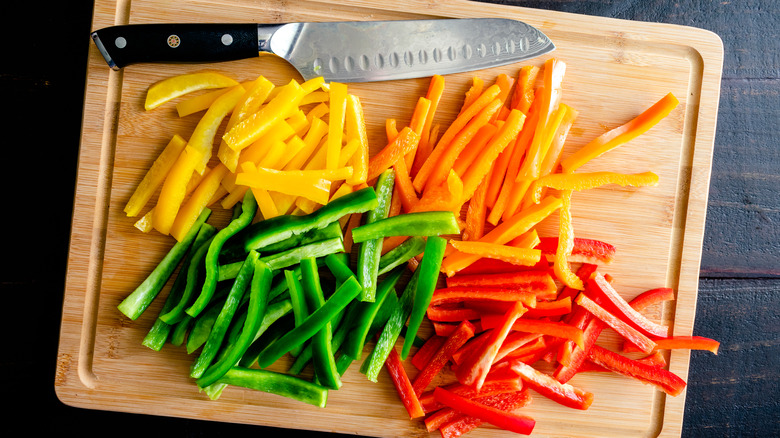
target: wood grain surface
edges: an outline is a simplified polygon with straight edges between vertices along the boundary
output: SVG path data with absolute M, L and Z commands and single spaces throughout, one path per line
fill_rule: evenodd
M 527 6 L 612 17 L 690 25 L 711 29 L 723 38 L 726 49 L 720 113 L 703 250 L 695 332 L 724 341 L 720 356 L 692 354 L 683 436 L 772 436 L 778 434 L 777 365 L 778 258 L 777 202 L 771 182 L 777 181 L 777 115 L 777 47 L 757 36 L 759 28 L 769 39 L 777 29 L 777 6 L 772 2 L 580 2 L 515 2 Z M 238 433 L 271 433 L 283 431 L 270 428 L 72 408 L 57 402 L 52 387 L 59 322 L 64 273 L 75 172 L 88 40 L 83 37 L 90 27 L 90 5 L 53 6 L 45 12 L 37 10 L 48 30 L 30 35 L 27 49 L 14 47 L 9 53 L 15 61 L 2 66 L 2 89 L 17 110 L 4 119 L 4 125 L 11 134 L 10 163 L 30 163 L 33 156 L 43 177 L 11 196 L 24 221 L 4 214 L 3 223 L 11 238 L 12 256 L 4 263 L 2 289 L 16 315 L 8 326 L 24 336 L 12 336 L 0 366 L 9 379 L 7 390 L 17 398 L 13 412 L 43 412 L 51 421 L 30 425 L 31 429 L 99 435 L 109 430 L 120 436 L 156 431 L 186 436 L 220 436 Z M 27 50 L 48 48 L 57 40 L 63 49 L 50 52 L 54 62 L 42 63 Z M 25 5 L 8 6 L 10 16 L 31 14 Z M 45 157 L 22 145 L 46 146 Z M 7 187 L 20 187 L 20 179 L 8 178 Z M 60 19 L 67 13 L 74 14 L 66 27 Z M 36 307 L 42 299 L 55 303 L 51 306 Z M 46 124 L 37 116 L 43 113 L 50 117 Z M 4 28 L 9 34 L 20 26 Z

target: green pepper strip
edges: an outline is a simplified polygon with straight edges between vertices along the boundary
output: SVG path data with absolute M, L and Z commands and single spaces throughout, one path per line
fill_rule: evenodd
M 195 289 L 202 277 L 203 266 L 203 262 L 209 247 L 214 238 L 213 235 L 197 246 L 192 258 L 192 262 L 186 266 L 187 268 L 183 275 L 186 280 L 183 292 L 178 302 L 175 306 L 160 316 L 160 319 L 167 323 L 172 324 L 176 323 L 186 315 L 185 309 L 192 304 Z M 203 227 L 207 226 L 216 231 L 214 227 L 205 223 Z
M 255 340 L 239 362 L 238 366 L 247 367 L 251 367 L 256 359 L 260 351 L 282 336 L 285 333 L 294 327 L 294 322 L 292 314 L 288 313 L 281 318 L 274 324 L 271 324 L 265 332 L 264 332 Z M 268 307 L 270 310 L 273 305 Z
M 445 234 L 458 234 L 460 230 L 454 214 L 449 211 L 429 211 L 403 214 L 390 217 L 357 227 L 352 230 L 353 242 L 359 243 L 374 239 L 379 239 L 394 236 L 433 236 Z
M 356 360 L 360 360 L 368 334 L 372 326 L 372 323 L 390 292 L 395 293 L 395 285 L 401 277 L 406 268 L 400 267 L 393 271 L 380 282 L 377 289 L 375 302 L 360 302 L 355 323 L 355 327 L 351 330 L 347 342 L 344 347 L 343 352 Z
M 170 341 L 173 346 L 179 347 L 183 345 L 187 338 L 188 333 L 193 324 L 196 319 L 186 314 L 185 317 L 173 326 L 173 330 L 170 336 L 171 340 Z
M 347 335 L 348 330 L 342 322 L 345 312 L 341 311 L 331 322 L 332 326 L 338 327 L 333 333 L 331 344 L 331 350 L 334 352 L 338 350 L 342 345 Z M 312 343 L 308 343 L 302 350 L 288 370 L 288 373 L 293 374 L 300 374 L 313 357 L 313 348 Z
M 217 233 L 209 246 L 205 259 L 206 277 L 200 294 L 193 304 L 185 312 L 193 317 L 198 315 L 206 306 L 213 295 L 218 281 L 219 269 L 218 256 L 225 242 L 231 237 L 241 230 L 248 226 L 254 218 L 257 208 L 257 203 L 252 194 L 252 190 L 248 190 L 243 199 L 242 206 L 242 211 L 240 215 L 234 219 L 224 228 Z
M 291 315 L 292 306 L 290 300 L 286 300 L 269 304 L 263 321 L 255 336 L 254 341 L 241 359 L 239 365 L 249 367 L 254 363 L 261 352 L 269 343 L 269 336 L 274 339 L 276 338 L 273 334 L 268 336 L 265 334 L 273 330 L 276 330 L 282 321 L 287 315 Z M 283 334 L 290 330 L 285 329 Z
M 370 381 L 376 382 L 379 374 L 386 360 L 394 346 L 410 314 L 420 272 L 419 267 L 414 273 L 407 284 L 402 295 L 393 311 L 387 321 L 374 347 L 369 355 L 361 365 L 360 372 L 366 375 Z
M 317 258 L 344 251 L 343 239 L 340 235 L 339 237 L 311 243 L 276 254 L 260 258 L 264 261 L 274 270 L 282 269 L 300 263 L 303 259 L 310 258 Z
M 232 286 L 230 291 L 223 305 L 206 342 L 198 358 L 193 365 L 190 373 L 193 378 L 200 378 L 217 355 L 225 337 L 225 334 L 250 283 L 254 272 L 254 265 L 259 256 L 257 252 L 250 252 L 246 259 L 245 264 Z
M 340 312 L 360 293 L 361 287 L 355 278 L 351 278 L 346 281 L 326 300 L 325 304 L 311 313 L 302 324 L 296 327 L 270 346 L 259 355 L 257 362 L 262 369 L 268 367 L 285 354 L 295 347 L 302 344 L 308 340 Z
M 174 328 L 175 322 L 167 322 L 161 317 L 175 307 L 180 300 L 186 287 L 186 273 L 196 250 L 203 242 L 208 240 L 217 230 L 209 224 L 204 223 L 199 230 L 195 240 L 182 263 L 180 271 L 176 278 L 160 311 L 157 318 L 142 342 L 143 345 L 155 351 L 160 351 L 164 345 Z
M 396 267 L 406 262 L 412 258 L 422 254 L 425 246 L 426 240 L 425 238 L 418 236 L 413 236 L 406 240 L 395 248 L 382 255 L 379 262 L 379 268 L 378 275 L 382 275 L 390 271 Z
M 370 302 L 374 301 L 376 297 L 377 280 L 379 265 L 383 243 L 383 239 L 379 238 L 363 241 L 358 251 L 357 272 L 358 280 L 364 288 L 358 300 Z M 378 203 L 377 207 L 367 212 L 365 216 L 365 224 L 371 224 L 383 219 L 387 218 L 393 193 L 395 175 L 393 169 L 388 169 L 380 174 L 375 185 L 375 191 L 378 199 Z
M 437 285 L 439 274 L 447 243 L 447 240 L 438 236 L 430 236 L 427 240 L 424 251 L 424 255 L 418 269 L 419 273 L 420 272 L 412 309 L 410 316 L 401 354 L 401 358 L 405 360 L 409 354 L 418 330 L 422 323 L 431 300 L 434 291 Z
M 254 270 L 250 287 L 250 296 L 246 319 L 239 337 L 229 345 L 228 353 L 217 362 L 208 367 L 205 372 L 196 382 L 199 387 L 203 388 L 215 382 L 237 364 L 240 359 L 254 340 L 256 334 L 262 323 L 266 310 L 268 294 L 271 282 L 271 271 L 268 265 L 259 260 L 254 263 Z
M 147 278 L 128 296 L 118 305 L 118 309 L 125 315 L 133 320 L 137 319 L 146 309 L 157 296 L 182 260 L 195 239 L 201 227 L 211 214 L 211 209 L 205 208 L 183 239 L 175 244 Z
M 191 354 L 203 345 L 204 345 L 210 334 L 213 326 L 222 307 L 221 302 L 217 300 L 215 296 L 214 303 L 215 304 L 210 306 L 196 318 L 194 318 L 194 323 L 187 339 L 187 353 Z
M 333 389 L 341 388 L 342 383 L 336 369 L 334 355 L 331 347 L 333 328 L 331 318 L 311 339 L 312 351 L 312 357 L 317 378 L 324 386 Z M 301 260 L 302 284 L 307 306 L 313 312 L 322 307 L 326 301 L 321 287 L 317 265 L 314 257 Z
M 355 277 L 354 273 L 350 268 L 345 260 L 347 254 L 338 253 L 334 254 L 331 254 L 324 257 L 324 263 L 339 283 L 342 283 L 350 277 Z
M 257 222 L 249 227 L 243 237 L 245 251 L 254 250 L 263 251 L 263 247 L 282 241 L 291 237 L 314 229 L 323 228 L 335 221 L 348 214 L 365 212 L 376 207 L 378 202 L 375 191 L 370 187 L 366 187 L 338 198 L 321 207 L 312 213 L 303 216 L 285 215 L 279 216 L 266 220 Z
M 271 371 L 238 367 L 232 367 L 218 382 L 257 390 L 283 396 L 319 407 L 325 407 L 327 401 L 328 389 L 320 385 L 315 384 L 299 377 Z
M 309 312 L 300 280 L 292 270 L 285 270 L 284 273 L 288 289 L 293 311 L 295 325 L 297 326 L 301 324 L 309 314 Z M 303 347 L 300 345 L 290 351 L 291 355 L 295 356 L 299 355 Z

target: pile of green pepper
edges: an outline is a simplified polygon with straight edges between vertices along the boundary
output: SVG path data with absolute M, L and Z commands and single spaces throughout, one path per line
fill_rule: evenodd
M 394 184 L 392 168 L 380 175 L 375 185 L 347 194 L 304 216 L 281 216 L 252 223 L 258 208 L 250 190 L 236 206 L 229 224 L 219 230 L 206 222 L 212 212 L 206 208 L 185 238 L 175 244 L 146 280 L 117 307 L 128 318 L 136 320 L 150 305 L 178 269 L 165 302 L 142 344 L 158 352 L 168 342 L 175 346 L 186 345 L 187 352 L 196 356 L 189 375 L 211 399 L 217 399 L 228 384 L 278 394 L 324 408 L 329 390 L 341 388 L 341 377 L 353 362 L 361 360 L 360 371 L 373 382 L 399 339 L 403 337 L 402 358 L 408 356 L 411 347 L 422 342 L 417 334 L 438 279 L 446 242 L 440 235 L 459 233 L 458 225 L 452 212 L 431 212 L 387 217 Z M 350 214 L 364 214 L 364 223 L 352 230 L 353 241 L 358 245 L 354 265 L 345 250 L 343 233 L 339 220 Z M 382 255 L 382 242 L 386 236 L 411 236 L 401 245 Z M 286 354 L 294 359 L 285 373 L 267 369 Z M 423 255 L 418 269 L 408 276 L 408 260 Z M 311 363 L 314 377 L 304 378 L 303 370 Z M 372 339 L 377 340 L 364 360 L 363 351 Z M 396 293 L 404 276 L 408 278 L 400 296 Z

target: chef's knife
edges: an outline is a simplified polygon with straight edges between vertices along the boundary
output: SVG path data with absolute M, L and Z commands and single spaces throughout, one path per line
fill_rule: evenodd
M 255 24 L 136 24 L 109 27 L 92 32 L 92 38 L 111 68 L 118 69 L 133 63 L 164 62 L 216 62 L 256 57 L 260 54 L 274 54 L 290 62 L 306 80 L 322 75 L 327 81 L 350 82 L 363 82 L 411 78 L 476 70 L 523 61 L 552 51 L 555 47 L 548 37 L 531 25 L 516 20 L 497 18 L 475 18 L 471 19 L 453 19 Z

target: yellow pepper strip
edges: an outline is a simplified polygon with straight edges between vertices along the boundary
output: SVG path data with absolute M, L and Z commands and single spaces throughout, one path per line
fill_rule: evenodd
M 303 89 L 294 79 L 289 84 L 285 85 L 282 90 L 263 107 L 256 112 L 250 115 L 224 134 L 223 138 L 230 148 L 239 151 L 249 146 L 273 127 L 276 123 L 293 115 L 298 109 L 298 105 L 305 94 Z
M 508 242 L 507 245 L 523 248 L 534 248 L 541 243 L 538 233 L 535 228 L 527 232 Z
M 239 82 L 222 74 L 214 72 L 201 72 L 179 75 L 168 78 L 154 84 L 148 89 L 144 106 L 146 110 L 151 110 L 175 98 L 198 90 L 205 89 L 224 88 L 239 85 Z
M 292 138 L 295 134 L 294 128 L 285 121 L 279 121 L 272 129 L 246 149 L 242 150 L 237 162 L 233 167 L 226 163 L 226 166 L 233 172 L 224 178 L 223 185 L 232 193 L 235 186 L 235 174 L 240 168 L 240 163 L 249 162 L 257 163 L 267 155 L 275 143 Z
M 350 162 L 352 157 L 358 152 L 360 145 L 360 141 L 356 139 L 347 142 L 341 150 L 339 159 L 337 167 L 346 167 L 349 162 Z
M 217 190 L 214 194 L 211 199 L 207 204 L 209 207 L 216 203 L 221 199 L 228 194 L 227 190 L 224 186 L 220 185 Z
M 329 106 L 325 103 L 321 103 L 313 108 L 307 113 L 307 117 L 310 121 L 314 118 L 319 118 L 321 119 L 330 112 Z
M 143 216 L 137 221 L 134 223 L 134 227 L 145 233 L 149 232 L 153 229 L 153 225 L 152 220 L 154 209 L 153 209 Z
M 270 142 L 265 154 L 257 163 L 251 160 L 244 160 L 241 165 L 242 166 L 247 163 L 257 167 L 270 168 L 276 168 L 284 155 L 287 144 L 279 139 L 275 141 Z M 229 194 L 222 202 L 223 208 L 230 208 L 242 199 L 249 187 L 238 184 L 237 179 L 238 173 L 233 173 L 229 175 L 232 182 L 226 185 L 233 184 Z
M 219 189 L 222 178 L 228 173 L 228 169 L 221 163 L 209 171 L 187 201 L 183 203 L 170 229 L 170 233 L 178 242 L 187 234 L 194 223 L 203 210 L 207 206 Z
M 226 89 L 217 89 L 217 90 L 191 97 L 176 104 L 176 107 L 179 117 L 184 117 L 198 112 L 207 110 L 210 105 L 221 95 L 228 91 Z
M 649 130 L 667 116 L 679 103 L 678 99 L 671 93 L 669 93 L 649 108 L 632 120 L 621 126 L 605 133 L 593 140 L 571 155 L 561 161 L 561 165 L 565 172 L 572 173 L 591 160 L 617 147 L 630 141 Z
M 216 133 L 223 120 L 235 107 L 239 100 L 245 92 L 244 88 L 239 84 L 226 93 L 218 97 L 199 121 L 190 137 L 188 145 L 192 146 L 201 151 L 203 155 L 202 161 L 196 169 L 199 173 L 203 173 L 213 153 L 213 146 Z
M 290 139 L 286 141 L 285 147 L 283 151 L 284 152 L 274 167 L 278 169 L 284 169 L 297 154 L 306 147 L 305 142 L 298 135 L 294 135 Z
M 290 214 L 291 211 L 296 204 L 297 197 L 276 191 L 269 191 L 269 195 L 270 195 L 277 209 L 280 214 Z
M 316 117 L 310 120 L 312 121 L 310 127 L 303 139 L 304 143 L 304 147 L 294 155 L 287 165 L 284 166 L 283 170 L 299 170 L 307 163 L 311 156 L 322 141 L 327 132 L 328 127 L 327 123 L 323 121 L 320 118 Z
M 304 82 L 301 86 L 305 94 L 309 94 L 314 92 L 319 89 L 327 91 L 325 82 L 323 76 L 319 76 Z
M 154 209 L 153 221 L 153 225 L 156 230 L 165 235 L 169 234 L 171 228 L 181 205 L 186 195 L 187 185 L 193 173 L 203 160 L 203 152 L 189 144 L 182 152 L 174 165 L 169 172 L 164 182 L 156 205 Z
M 469 241 L 461 241 L 451 240 L 450 243 L 454 249 L 466 254 L 476 255 L 480 257 L 502 260 L 517 265 L 526 266 L 530 266 L 539 262 L 541 258 L 541 250 L 529 248 L 524 248 L 487 242 Z
M 358 149 L 350 162 L 354 170 L 353 176 L 349 179 L 348 183 L 354 185 L 365 183 L 367 179 L 369 152 L 369 146 L 363 108 L 359 98 L 351 94 L 347 96 L 347 102 L 345 120 L 345 134 L 347 142 L 354 140 L 358 141 Z
M 529 231 L 555 211 L 562 206 L 562 201 L 558 197 L 548 196 L 539 203 L 532 206 L 528 209 L 513 216 L 507 220 L 502 222 L 476 241 L 500 244 L 504 244 Z M 479 259 L 479 256 L 468 254 L 458 251 L 446 256 L 442 262 L 441 271 L 450 277 Z
M 557 249 L 554 258 L 553 267 L 556 277 L 567 286 L 579 290 L 584 289 L 583 281 L 572 271 L 568 261 L 568 256 L 570 255 L 574 245 L 574 234 L 572 222 L 571 207 L 571 202 L 572 190 L 564 190 L 561 194 L 562 205 L 559 211 L 559 232 Z
M 155 208 L 154 206 L 140 219 L 134 224 L 135 227 L 146 233 L 150 232 L 153 228 L 153 220 Z M 184 199 L 186 199 L 197 187 L 203 179 L 209 173 L 210 169 L 207 169 L 202 175 L 194 170 L 186 186 Z
M 329 199 L 331 181 L 312 175 L 306 175 L 299 171 L 278 171 L 273 169 L 261 168 L 256 167 L 251 163 L 243 163 L 242 170 L 237 176 L 236 184 L 242 185 L 254 188 L 260 188 L 268 190 L 273 190 L 291 195 L 302 196 L 313 201 L 324 205 Z
M 330 93 L 325 91 L 315 91 L 310 93 L 305 96 L 301 102 L 302 106 L 307 104 L 320 103 L 328 102 L 329 100 Z
M 328 138 L 328 146 L 326 158 L 326 168 L 331 169 L 337 167 L 342 144 L 344 130 L 347 101 L 347 86 L 341 83 L 333 82 L 330 85 L 330 91 L 329 104 L 330 108 Z
M 329 203 L 341 197 L 354 191 L 354 187 L 347 183 L 342 183 L 331 196 Z M 350 215 L 346 215 L 339 219 L 340 225 L 342 229 L 346 226 L 349 220 Z
M 279 216 L 279 212 L 275 204 L 268 191 L 268 190 L 260 188 L 255 187 L 251 188 L 251 189 L 254 196 L 258 204 L 258 208 L 260 213 L 265 220 L 270 219 L 274 217 Z
M 624 187 L 629 186 L 638 187 L 658 185 L 659 179 L 658 175 L 652 172 L 646 172 L 634 174 L 625 174 L 621 173 L 604 171 L 605 172 L 577 173 L 573 174 L 559 173 L 546 175 L 533 182 L 532 189 L 535 193 L 535 198 L 541 195 L 541 191 L 544 187 L 560 190 L 568 190 L 579 191 L 586 190 L 603 186 L 610 184 L 616 184 Z
M 184 148 L 187 144 L 186 140 L 176 133 L 149 169 L 142 180 L 136 188 L 125 207 L 124 210 L 128 217 L 132 217 L 137 216 L 164 180 L 169 171 L 174 164 Z

